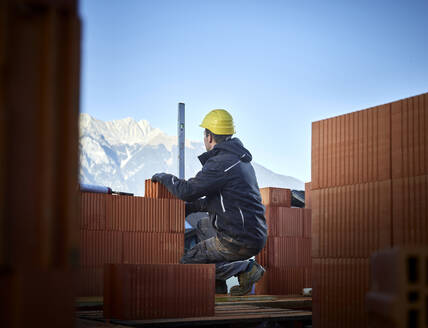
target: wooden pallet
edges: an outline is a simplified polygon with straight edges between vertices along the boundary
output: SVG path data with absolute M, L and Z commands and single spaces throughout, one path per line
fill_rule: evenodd
M 311 322 L 312 313 L 308 311 L 295 310 L 276 308 L 271 308 L 253 305 L 243 305 L 239 306 L 233 305 L 216 306 L 216 316 L 208 317 L 178 318 L 124 321 L 122 320 L 105 320 L 102 316 L 102 312 L 98 311 L 84 314 L 79 313 L 78 318 L 84 320 L 92 320 L 107 324 L 113 325 L 133 327 L 166 327 L 189 326 L 202 326 L 217 325 L 238 323 L 242 324 L 245 323 L 269 321 L 286 321 L 298 323 L 306 323 Z M 102 325 L 95 327 L 103 327 Z
M 258 295 L 236 296 L 216 294 L 216 305 L 235 304 L 245 304 L 266 306 L 293 309 L 300 309 L 311 310 L 312 306 L 312 298 L 299 295 Z M 79 310 L 102 310 L 103 304 L 103 297 L 80 297 L 76 299 L 76 308 Z
M 247 324 L 268 321 L 275 321 L 288 322 L 297 326 L 303 326 L 304 323 L 311 323 L 312 313 L 309 311 L 298 309 L 304 307 L 310 307 L 311 301 L 311 297 L 303 297 L 275 296 L 267 295 L 265 296 L 257 296 L 233 297 L 228 296 L 220 297 L 216 297 L 216 301 L 215 316 L 207 317 L 181 318 L 176 318 L 126 321 L 120 320 L 104 320 L 102 311 L 85 311 L 77 312 L 78 320 L 91 320 L 96 321 L 100 324 L 107 323 L 115 325 L 133 327 L 145 327 L 149 326 L 156 327 L 199 326 L 203 325 L 207 326 L 229 324 Z
M 228 304 L 241 305 L 247 304 L 252 305 L 266 306 L 268 307 L 289 309 L 312 310 L 312 297 L 308 297 L 297 295 L 293 296 L 287 295 L 251 295 L 247 296 L 237 297 L 227 295 L 219 297 L 221 296 L 216 295 L 216 306 Z

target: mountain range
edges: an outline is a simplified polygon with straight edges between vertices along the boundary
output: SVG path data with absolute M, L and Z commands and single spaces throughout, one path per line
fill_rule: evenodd
M 157 128 L 153 128 L 148 121 L 144 120 L 137 121 L 131 118 L 127 118 L 106 122 L 95 118 L 86 113 L 80 113 L 80 183 L 107 186 L 116 191 L 130 192 L 136 195 L 144 195 L 144 181 L 157 172 L 166 172 L 178 175 L 178 144 L 176 136 L 170 136 Z M 258 179 L 259 187 L 277 187 L 304 190 L 304 183 L 296 178 L 275 173 L 253 161 L 253 165 Z M 202 142 L 186 140 L 185 147 L 185 172 L 186 178 L 192 177 L 202 168 L 197 156 L 206 151 Z

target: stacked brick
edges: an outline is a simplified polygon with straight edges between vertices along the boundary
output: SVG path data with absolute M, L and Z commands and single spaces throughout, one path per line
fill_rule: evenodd
M 375 251 L 393 246 L 428 245 L 427 203 L 428 199 L 428 93 L 399 101 L 312 123 L 312 163 L 311 200 L 312 216 L 313 296 L 313 327 L 361 327 L 367 325 L 367 313 L 365 309 L 365 295 L 370 285 L 369 264 L 370 255 Z M 354 298 L 345 298 L 351 294 Z
M 81 210 L 80 233 L 81 258 L 78 284 L 78 296 L 103 296 L 103 264 L 163 264 L 178 263 L 184 251 L 184 202 L 166 194 L 159 186 L 148 181 L 145 186 L 150 186 L 151 193 L 145 194 L 165 197 L 167 198 L 155 198 L 111 195 L 81 192 L 80 196 Z
M 305 208 L 311 208 L 311 182 L 307 182 L 306 184 L 305 182 Z
M 105 270 L 104 317 L 125 320 L 190 317 L 214 316 L 215 312 L 215 264 L 144 264 L 140 265 L 124 264 L 107 264 Z
M 428 247 L 395 247 L 397 248 L 388 249 L 377 252 L 371 257 L 371 286 L 370 291 L 366 296 L 370 327 L 377 328 L 389 327 L 393 328 L 404 327 L 413 327 L 420 328 L 428 326 Z
M 255 294 L 272 294 L 277 295 L 300 294 L 303 288 L 311 286 L 311 209 L 291 208 L 291 192 L 289 189 L 277 188 L 261 188 L 262 201 L 266 208 L 265 215 L 268 227 L 268 238 L 265 248 L 256 257 L 257 262 L 264 266 L 266 270 L 263 279 L 256 285 Z
M 53 1 L 37 0 L 1 0 L 0 5 L 0 195 L 0 328 L 55 327 L 71 328 L 76 326 L 73 321 L 74 305 L 73 272 L 75 268 L 78 245 L 76 186 L 78 182 L 79 140 L 78 124 L 80 80 L 81 28 L 78 0 Z
M 153 183 L 150 179 L 146 179 L 148 180 L 145 180 L 145 197 L 150 198 L 155 198 L 160 199 L 158 198 L 165 199 L 177 199 L 174 195 L 169 192 L 165 186 L 159 183 Z

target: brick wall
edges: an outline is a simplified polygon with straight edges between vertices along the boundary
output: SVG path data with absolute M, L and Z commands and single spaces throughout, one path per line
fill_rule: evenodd
M 303 288 L 311 286 L 311 209 L 291 208 L 291 190 L 282 188 L 261 188 L 262 201 L 266 208 L 265 215 L 268 228 L 268 238 L 265 248 L 256 257 L 257 262 L 264 266 L 266 270 L 263 278 L 256 285 L 255 290 L 256 294 L 270 294 L 283 295 L 300 294 Z
M 165 264 L 178 263 L 184 252 L 184 202 L 174 197 L 170 194 L 157 183 L 146 181 L 146 187 L 150 188 L 151 196 L 160 196 L 166 198 L 154 198 L 88 193 L 84 192 L 80 193 L 81 216 L 80 223 L 80 268 L 78 284 L 78 296 L 103 296 L 103 264 Z
M 399 245 L 428 245 L 427 207 L 428 141 L 428 93 L 418 96 L 312 123 L 312 163 L 311 204 L 313 217 L 312 226 L 313 285 L 313 327 L 365 327 L 368 322 L 365 299 L 370 284 L 369 265 L 370 255 L 377 250 Z

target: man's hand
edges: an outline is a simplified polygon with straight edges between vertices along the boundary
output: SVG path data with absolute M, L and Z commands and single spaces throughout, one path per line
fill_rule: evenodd
M 162 182 L 162 180 L 165 176 L 167 174 L 163 173 L 157 173 L 153 175 L 151 179 L 152 182 Z

